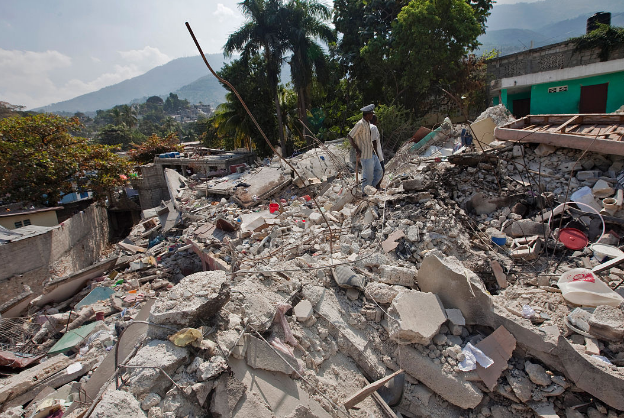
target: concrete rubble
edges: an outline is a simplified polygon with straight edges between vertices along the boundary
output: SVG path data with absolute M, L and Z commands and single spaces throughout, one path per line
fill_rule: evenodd
M 624 274 L 617 251 L 624 233 L 622 202 L 624 158 L 563 148 L 501 142 L 493 137 L 482 143 L 462 144 L 461 131 L 469 126 L 446 124 L 422 146 L 407 141 L 388 163 L 381 191 L 364 197 L 352 192 L 355 185 L 348 151 L 337 142 L 288 158 L 301 179 L 278 156 L 218 178 L 185 177 L 165 169 L 172 200 L 143 211 L 143 220 L 89 274 L 49 281 L 64 284 L 29 302 L 20 318 L 2 318 L 0 360 L 7 371 L 0 380 L 0 416 L 129 417 L 511 417 L 624 417 L 624 305 L 596 299 L 590 288 L 603 282 L 602 293 L 619 302 Z M 502 106 L 489 108 L 478 120 L 488 126 L 506 124 L 511 117 Z M 557 285 L 571 271 L 585 304 L 570 303 L 567 287 Z M 14 361 L 16 355 L 32 359 L 29 364 Z M 573 200 L 584 205 L 560 205 Z

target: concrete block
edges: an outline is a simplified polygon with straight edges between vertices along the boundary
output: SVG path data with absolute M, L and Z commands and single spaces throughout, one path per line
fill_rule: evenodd
M 365 294 L 366 298 L 373 300 L 380 304 L 390 304 L 394 298 L 398 295 L 399 292 L 400 291 L 384 283 L 371 282 L 366 285 L 365 290 Z
M 379 281 L 387 284 L 394 285 L 399 285 L 409 287 L 414 287 L 414 281 L 417 271 L 414 269 L 407 268 L 389 265 L 382 265 L 380 268 L 380 277 Z
M 430 292 L 436 294 L 446 308 L 455 308 L 460 310 L 468 324 L 485 324 L 489 323 L 492 315 L 493 303 L 490 295 L 485 288 L 480 278 L 471 271 L 466 269 L 456 257 L 447 257 L 441 260 L 436 254 L 428 254 L 423 261 L 417 277 L 418 285 L 423 292 Z
M 466 323 L 465 319 L 459 309 L 446 309 L 446 314 L 449 321 L 452 325 L 460 326 L 464 326 Z
M 447 319 L 444 309 L 438 297 L 434 294 L 408 290 L 400 293 L 394 298 L 388 312 L 392 318 L 389 318 L 389 330 L 390 338 L 401 344 L 409 344 L 413 343 L 424 344 L 429 344 L 431 340 L 439 331 L 441 326 Z
M 151 323 L 173 326 L 196 328 L 200 321 L 205 321 L 212 317 L 230 300 L 230 290 L 226 274 L 222 271 L 206 271 L 193 274 L 184 278 L 152 307 L 149 319 Z M 149 326 L 148 333 L 149 338 L 164 338 L 171 333 L 164 328 L 156 326 Z
M 591 316 L 588 320 L 589 328 L 589 333 L 599 338 L 609 340 L 609 341 L 620 342 L 624 337 L 624 312 L 618 307 L 603 305 L 596 308 Z
M 447 401 L 461 408 L 466 409 L 474 408 L 481 402 L 483 395 L 481 391 L 474 385 L 470 382 L 464 381 L 461 377 L 445 373 L 440 365 L 435 364 L 432 360 L 424 356 L 417 350 L 408 346 L 400 346 L 399 351 L 399 361 L 400 367 L 413 377 L 425 385 Z
M 109 390 L 104 393 L 102 398 L 91 414 L 91 416 L 99 418 L 116 418 L 120 417 L 131 418 L 145 418 L 145 414 L 141 409 L 141 405 L 137 399 L 128 392 L 117 390 Z
M 152 340 L 141 349 L 137 353 L 128 363 L 129 366 L 142 366 L 159 367 L 157 368 L 128 368 L 129 377 L 127 381 L 130 392 L 138 398 L 141 398 L 149 392 L 154 392 L 164 398 L 166 391 L 173 385 L 169 380 L 163 377 L 160 369 L 171 375 L 176 371 L 178 367 L 187 363 L 189 359 L 189 355 L 186 348 L 178 347 L 168 341 L 156 340 Z
M 552 382 L 550 376 L 547 374 L 545 369 L 541 365 L 532 363 L 526 360 L 525 365 L 525 369 L 531 381 L 536 384 L 542 386 L 549 386 Z
M 283 373 L 289 375 L 294 372 L 291 366 L 298 370 L 300 368 L 296 358 L 282 352 L 279 355 L 263 341 L 253 336 L 247 336 L 247 340 L 248 344 L 246 352 L 246 361 L 249 366 L 253 368 Z
M 503 229 L 503 232 L 509 236 L 516 238 L 521 237 L 537 235 L 543 237 L 547 230 L 547 225 L 543 223 L 536 222 L 529 219 L 522 219 L 515 221 Z
M 226 361 L 223 357 L 219 356 L 214 356 L 208 361 L 204 362 L 200 365 L 198 367 L 196 374 L 198 381 L 202 381 L 211 380 L 217 377 L 228 369 L 228 365 Z
M 294 308 L 294 314 L 298 322 L 304 322 L 308 320 L 313 314 L 313 308 L 311 302 L 307 300 L 303 300 L 297 304 Z

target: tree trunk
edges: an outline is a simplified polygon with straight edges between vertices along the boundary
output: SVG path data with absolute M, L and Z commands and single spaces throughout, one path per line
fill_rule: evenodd
M 278 127 L 280 143 L 282 156 L 286 156 L 287 154 L 286 147 L 286 143 L 284 133 L 282 117 L 277 88 L 274 88 L 274 99 L 276 108 L 277 116 Z

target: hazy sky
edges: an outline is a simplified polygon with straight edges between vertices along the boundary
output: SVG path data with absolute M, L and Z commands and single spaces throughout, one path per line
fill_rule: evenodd
M 197 50 L 184 24 L 189 22 L 205 53 L 220 53 L 228 35 L 241 26 L 244 20 L 237 4 L 239 0 L 0 0 L 0 100 L 17 105 L 24 105 L 28 109 L 66 100 L 136 76 L 178 57 L 197 55 Z M 515 3 L 519 0 L 498 0 L 498 4 Z
M 66 100 L 136 76 L 175 58 L 199 54 L 184 24 L 189 22 L 205 53 L 220 53 L 228 35 L 241 26 L 244 20 L 235 0 L 16 0 L 0 0 L 0 100 L 30 108 Z

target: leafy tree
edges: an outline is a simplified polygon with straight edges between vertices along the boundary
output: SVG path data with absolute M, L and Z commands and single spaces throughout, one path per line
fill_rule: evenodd
M 179 138 L 174 134 L 170 134 L 163 138 L 156 135 L 153 135 L 148 138 L 141 144 L 132 144 L 132 148 L 128 152 L 130 160 L 141 165 L 153 162 L 156 155 L 163 153 L 176 151 L 180 152 L 183 151 L 183 146 L 179 144 Z
M 599 56 L 600 61 L 608 61 L 613 49 L 624 45 L 624 28 L 620 27 L 615 27 L 603 24 L 599 24 L 596 29 L 582 36 L 569 39 L 575 43 L 575 52 L 579 52 L 596 48 L 600 49 Z
M 110 124 L 105 126 L 96 134 L 95 141 L 100 144 L 112 146 L 119 146 L 127 150 L 131 143 L 135 142 L 139 142 L 143 139 L 143 135 L 140 132 L 134 131 L 122 123 L 123 124 L 115 125 Z
M 271 98 L 272 96 L 267 77 L 265 60 L 260 55 L 255 55 L 246 61 L 241 59 L 225 65 L 219 72 L 220 76 L 233 84 L 249 108 L 253 110 L 254 116 L 269 139 L 278 137 L 276 130 L 276 111 Z M 268 155 L 271 151 L 241 104 L 233 93 L 227 93 L 226 102 L 219 106 L 210 119 L 216 130 L 207 133 L 207 141 L 215 142 L 219 138 L 226 148 L 230 149 L 241 146 L 250 141 L 256 148 L 261 156 Z
M 416 109 L 421 101 L 427 86 L 435 85 L 440 79 L 446 83 L 444 75 L 451 79 L 463 54 L 456 53 L 459 48 L 468 51 L 476 45 L 476 37 L 485 31 L 485 23 L 492 7 L 493 0 L 334 0 L 334 25 L 342 35 L 337 50 L 340 62 L 362 96 L 362 104 L 384 102 L 391 103 L 398 98 L 407 108 Z M 440 63 L 448 63 L 454 68 L 440 69 Z
M 481 28 L 472 8 L 463 0 L 423 0 L 412 1 L 402 9 L 393 25 L 393 40 L 390 45 L 381 46 L 372 54 L 375 61 L 384 60 L 378 53 L 382 51 L 389 57 L 384 62 L 389 64 L 391 70 L 396 73 L 399 88 L 407 93 L 402 98 L 405 104 L 415 101 L 421 95 L 428 93 L 432 85 L 451 82 L 459 69 L 462 57 L 478 46 L 477 38 L 480 34 Z M 370 45 L 376 45 L 375 41 Z
M 179 99 L 177 94 L 172 93 L 171 92 L 164 102 L 163 110 L 168 113 L 171 114 L 178 112 L 183 109 L 186 109 L 190 107 L 189 101 L 185 99 L 183 100 Z
M 307 123 L 307 112 L 310 108 L 310 91 L 314 72 L 325 79 L 327 67 L 326 63 L 327 59 L 322 48 L 316 41 L 317 39 L 328 43 L 336 41 L 336 36 L 333 30 L 325 23 L 331 16 L 330 10 L 325 5 L 314 0 L 291 0 L 286 6 L 288 14 L 287 39 L 288 47 L 293 53 L 290 63 L 292 81 L 298 96 L 298 118 Z
M 0 121 L 0 166 L 4 168 L 0 172 L 0 195 L 9 197 L 10 202 L 25 201 L 51 205 L 56 205 L 61 195 L 77 191 L 75 185 L 79 184 L 82 190 L 92 190 L 98 198 L 104 197 L 112 188 L 124 184 L 119 175 L 129 172 L 129 165 L 125 159 L 113 153 L 113 147 L 96 144 L 90 144 L 86 138 L 74 136 L 73 132 L 80 130 L 82 126 L 76 118 L 69 119 L 49 114 L 40 114 L 34 116 L 6 118 Z
M 261 51 L 266 65 L 267 80 L 276 111 L 279 138 L 283 153 L 286 153 L 286 140 L 281 115 L 278 92 L 279 74 L 286 46 L 284 28 L 287 23 L 287 11 L 280 0 L 243 0 L 239 5 L 247 19 L 246 23 L 229 37 L 224 47 L 226 56 L 231 56 L 234 51 L 242 51 L 241 59 L 245 62 Z M 238 89 L 237 85 L 231 83 Z
M 132 129 L 137 125 L 138 121 L 137 110 L 133 106 L 125 105 L 120 106 L 121 117 L 122 123 L 126 125 L 127 127 Z

